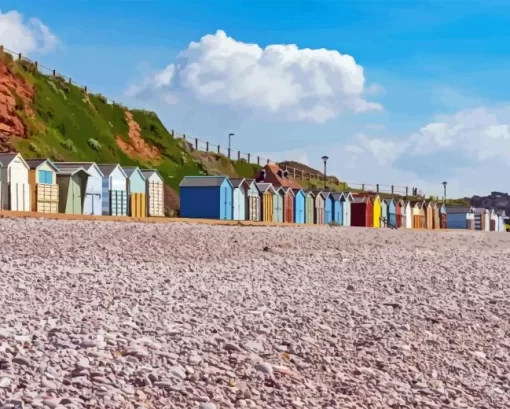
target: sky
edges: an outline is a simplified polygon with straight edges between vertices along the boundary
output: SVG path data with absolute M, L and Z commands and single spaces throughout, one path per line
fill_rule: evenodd
M 186 2 L 150 0 L 39 0 L 2 0 L 0 7 L 0 43 L 16 52 L 20 52 L 90 88 L 130 107 L 155 110 L 168 128 L 224 146 L 233 132 L 232 148 L 274 160 L 297 160 L 322 170 L 322 155 L 329 155 L 327 172 L 355 185 L 359 183 L 417 187 L 427 194 L 443 196 L 443 181 L 447 181 L 447 197 L 485 195 L 494 190 L 507 192 L 510 168 L 510 52 L 510 2 L 501 0 L 352 0 L 340 1 L 328 0 L 260 1 L 248 0 L 190 0 Z

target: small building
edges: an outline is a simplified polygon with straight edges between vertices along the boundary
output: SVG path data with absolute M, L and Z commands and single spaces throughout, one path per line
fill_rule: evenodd
M 484 208 L 474 208 L 474 228 L 475 230 L 484 231 L 490 231 L 490 217 L 489 210 Z
M 327 224 L 331 223 L 337 220 L 334 220 L 334 212 L 335 200 L 332 194 L 332 192 L 328 191 L 323 191 L 322 194 L 324 198 L 324 220 L 325 224 Z
M 389 221 L 388 214 L 388 206 L 387 202 L 383 199 L 380 199 L 381 211 L 380 223 L 380 227 L 389 227 L 388 225 Z
M 284 197 L 283 206 L 284 216 L 283 221 L 286 223 L 293 223 L 295 222 L 294 211 L 295 199 L 295 195 L 292 188 L 282 188 L 284 193 Z
M 397 205 L 395 200 L 393 199 L 385 199 L 384 202 L 386 203 L 387 213 L 387 220 L 389 225 L 393 227 L 398 228 L 400 227 L 397 222 Z
M 343 202 L 344 197 L 343 193 L 339 192 L 332 192 L 331 195 L 333 199 L 333 221 L 340 225 L 344 225 L 343 214 L 343 210 L 344 200 Z
M 122 167 L 127 176 L 126 182 L 128 199 L 128 215 L 132 217 L 147 217 L 147 207 L 146 184 L 146 178 L 138 167 Z
M 185 176 L 182 180 L 179 186 L 180 192 L 180 216 L 184 218 L 197 218 L 227 220 L 232 220 L 232 210 L 233 186 L 227 176 Z
M 438 224 L 433 227 L 436 229 L 446 229 L 447 227 L 447 218 L 446 207 L 444 203 L 436 203 L 437 210 Z
M 274 187 L 273 202 L 273 221 L 277 223 L 283 223 L 284 215 L 283 205 L 284 201 L 284 191 L 282 187 L 276 187 L 272 186 Z
M 247 195 L 248 199 L 247 204 L 247 220 L 254 221 L 261 221 L 261 194 L 254 179 L 246 179 L 246 183 L 248 184 L 248 190 Z
M 315 218 L 315 195 L 313 191 L 308 191 L 307 193 L 306 191 L 305 210 L 305 223 L 308 224 L 314 224 Z
M 148 216 L 153 217 L 163 217 L 165 214 L 164 210 L 165 208 L 164 185 L 164 181 L 160 173 L 155 169 L 142 169 L 141 171 L 146 181 L 146 187 L 147 209 Z
M 261 195 L 261 202 L 262 206 L 261 210 L 262 216 L 261 218 L 263 222 L 274 222 L 274 198 L 275 190 L 271 183 L 257 183 L 258 189 Z
M 425 228 L 431 230 L 433 229 L 434 223 L 434 202 L 430 201 L 424 201 L 423 205 L 423 209 L 425 216 Z
M 0 156 L 0 204 L 2 210 L 21 211 L 31 211 L 31 203 L 29 177 L 29 167 L 23 158 L 19 153 L 2 153 Z
M 102 184 L 102 195 L 103 201 L 102 214 L 104 215 L 121 216 L 128 216 L 128 205 L 127 176 L 121 166 L 117 164 L 98 164 L 97 166 L 103 175 Z
M 403 216 L 404 207 L 404 203 L 403 200 L 397 199 L 393 199 L 395 204 L 395 210 L 396 224 L 397 228 L 401 228 L 404 227 L 405 229 L 405 220 Z
M 298 224 L 305 224 L 305 206 L 306 196 L 305 192 L 301 189 L 293 189 L 294 197 L 294 222 Z
M 351 192 L 343 192 L 343 196 L 341 199 L 342 203 L 343 217 L 343 226 L 347 226 L 345 227 L 351 226 L 351 205 L 353 201 L 353 196 Z
M 412 214 L 412 229 L 426 229 L 426 218 L 424 206 L 424 201 L 410 201 L 410 203 Z
M 381 224 L 381 201 L 380 196 L 376 195 L 371 197 L 372 202 L 373 206 L 373 222 L 372 227 L 376 228 L 380 228 Z
M 231 178 L 230 181 L 232 185 L 233 189 L 233 199 L 232 197 L 233 210 L 232 214 L 233 220 L 246 220 L 247 216 L 247 212 L 248 202 L 247 204 L 249 186 L 245 178 Z
M 314 215 L 314 223 L 318 225 L 322 225 L 325 224 L 325 197 L 324 192 L 316 190 L 318 191 L 314 191 L 315 198 L 314 203 L 314 208 L 315 210 Z
M 302 187 L 289 173 L 286 169 L 282 169 L 278 164 L 272 163 L 268 163 L 260 170 L 255 174 L 254 178 L 257 183 L 268 183 L 272 184 L 273 188 L 276 189 L 280 187 L 296 189 L 302 189 Z
M 506 222 L 508 218 L 508 217 L 505 210 L 499 210 L 498 212 L 497 210 L 498 220 L 498 231 L 501 232 L 505 232 L 506 230 Z
M 353 200 L 351 204 L 351 226 L 362 227 L 373 227 L 374 216 L 373 215 L 373 205 L 372 198 L 367 195 L 353 195 Z
M 59 187 L 59 212 L 67 214 L 83 214 L 84 203 L 89 173 L 82 167 L 78 165 L 68 164 L 64 165 L 59 163 L 58 167 L 57 178 L 57 183 Z
M 411 206 L 411 202 L 407 200 L 403 200 L 402 203 L 402 227 L 409 229 L 413 228 L 413 211 Z
M 29 167 L 29 178 L 31 202 L 31 211 L 43 213 L 58 213 L 59 189 L 57 182 L 57 176 L 58 168 L 53 162 L 48 159 L 30 159 L 25 161 Z
M 490 209 L 490 231 L 495 231 L 497 230 L 498 216 L 495 210 L 494 209 Z
M 447 218 L 447 229 L 463 229 L 474 230 L 474 208 L 470 206 L 446 206 Z

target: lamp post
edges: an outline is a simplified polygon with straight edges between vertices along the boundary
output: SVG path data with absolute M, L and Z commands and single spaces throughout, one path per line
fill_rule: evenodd
M 443 182 L 442 182 L 444 189 L 444 193 L 443 202 L 446 206 L 446 194 L 447 182 L 445 181 Z
M 326 190 L 326 168 L 327 160 L 330 158 L 327 156 L 323 156 L 322 158 L 324 165 L 324 190 Z
M 231 137 L 234 136 L 234 133 L 229 133 L 228 138 L 228 157 L 230 160 L 231 156 Z

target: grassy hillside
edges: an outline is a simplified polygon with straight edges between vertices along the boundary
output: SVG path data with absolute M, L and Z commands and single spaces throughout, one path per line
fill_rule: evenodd
M 92 161 L 100 163 L 114 163 L 159 169 L 168 187 L 167 192 L 170 197 L 167 208 L 178 208 L 178 185 L 184 175 L 226 174 L 230 176 L 252 177 L 258 166 L 241 161 L 232 161 L 222 155 L 193 151 L 190 146 L 181 140 L 173 138 L 154 112 L 140 110 L 130 110 L 123 106 L 109 103 L 104 96 L 89 94 L 82 88 L 69 83 L 59 76 L 47 76 L 40 73 L 35 65 L 27 62 L 14 61 L 9 54 L 1 54 L 0 92 L 7 95 L 5 101 L 0 100 L 3 106 L 0 110 L 0 130 L 13 134 L 7 139 L 0 139 L 1 151 L 16 150 L 27 158 L 47 157 L 57 161 Z M 14 129 L 12 125 L 18 119 L 22 119 L 24 130 Z

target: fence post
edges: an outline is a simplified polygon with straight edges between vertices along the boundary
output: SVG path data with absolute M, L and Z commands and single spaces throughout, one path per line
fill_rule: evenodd
M 251 156 L 249 152 L 247 155 L 247 160 L 249 164 L 250 162 L 250 156 Z
M 22 60 L 22 53 L 19 53 L 18 56 L 19 60 Z
M 267 164 L 271 163 L 270 162 L 269 158 L 268 160 L 267 158 Z
M 36 61 L 34 63 L 36 71 L 38 68 L 38 62 Z
M 73 79 L 69 78 L 69 84 L 72 84 L 72 80 Z
M 198 138 L 195 138 L 195 150 L 198 150 Z
M 376 184 L 376 192 L 379 193 L 379 184 Z
M 408 187 L 407 185 L 405 189 L 406 195 L 407 197 L 408 195 Z
M 183 139 L 186 143 L 186 136 L 187 135 L 183 134 Z
M 4 51 L 4 46 L 2 45 L 0 45 L 0 52 L 3 53 Z
M 362 184 L 361 186 L 361 190 L 364 191 L 365 191 L 365 184 Z
M 240 151 L 238 151 L 238 159 L 236 160 L 240 160 L 241 156 Z
M 257 165 L 260 166 L 260 158 L 261 157 L 257 156 Z
M 84 91 L 86 94 L 88 90 L 87 86 L 84 86 Z
M 172 132 L 170 132 L 172 137 L 175 137 L 175 132 L 173 128 L 171 131 Z
M 217 149 L 217 153 L 220 154 L 220 145 L 218 145 Z
M 56 71 L 54 68 L 52 71 L 52 76 L 56 76 Z
M 207 140 L 206 145 L 206 152 L 210 151 L 209 150 L 209 143 Z
M 393 196 L 394 192 L 394 185 L 391 185 L 391 193 Z

